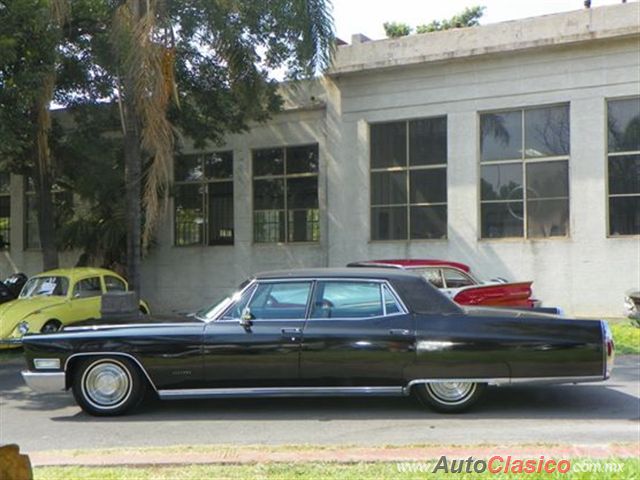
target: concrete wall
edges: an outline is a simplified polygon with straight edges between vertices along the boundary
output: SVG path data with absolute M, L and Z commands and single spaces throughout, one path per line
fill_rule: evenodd
M 301 267 L 318 267 L 327 265 L 326 206 L 326 160 L 329 156 L 326 147 L 324 123 L 325 109 L 319 104 L 314 107 L 281 114 L 265 125 L 254 126 L 250 134 L 229 136 L 225 145 L 215 147 L 216 150 L 232 150 L 234 155 L 234 212 L 235 246 L 198 246 L 176 247 L 173 241 L 173 208 L 172 201 L 156 237 L 157 243 L 143 263 L 143 297 L 149 299 L 154 310 L 167 311 L 193 311 L 219 299 L 252 274 L 259 271 Z M 253 239 L 252 180 L 251 151 L 259 148 L 288 146 L 317 143 L 319 147 L 320 169 L 319 180 L 319 199 L 321 207 L 321 239 L 319 243 L 299 244 L 254 244 Z
M 397 69 L 384 69 L 364 74 L 338 75 L 335 80 L 341 95 L 341 120 L 339 130 L 328 134 L 339 139 L 340 158 L 329 172 L 330 265 L 337 266 L 356 259 L 412 257 L 443 258 L 467 262 L 482 277 L 502 276 L 512 279 L 533 280 L 535 295 L 549 305 L 559 305 L 575 315 L 620 315 L 623 292 L 640 284 L 640 237 L 607 238 L 606 189 L 606 99 L 640 94 L 640 42 L 636 37 L 521 52 L 517 55 L 492 55 Z M 570 238 L 528 239 L 479 239 L 479 112 L 569 102 L 571 127 L 570 188 Z M 369 154 L 368 123 L 435 116 L 448 115 L 448 191 L 449 223 L 447 240 L 371 242 L 369 224 Z M 349 188 L 344 188 L 343 178 L 349 178 Z

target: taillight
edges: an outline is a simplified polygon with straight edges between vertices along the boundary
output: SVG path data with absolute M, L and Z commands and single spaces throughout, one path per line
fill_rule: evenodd
M 606 321 L 601 321 L 602 330 L 603 346 L 603 351 L 606 352 L 606 357 L 602 360 L 604 360 L 603 365 L 604 372 L 603 373 L 605 379 L 608 379 L 610 376 L 613 368 L 615 353 L 615 346 L 613 336 L 608 324 Z

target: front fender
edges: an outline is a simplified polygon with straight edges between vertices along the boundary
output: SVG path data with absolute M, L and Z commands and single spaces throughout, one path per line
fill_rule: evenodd
M 20 322 L 19 321 L 14 330 L 18 328 L 19 324 L 26 321 L 29 327 L 28 333 L 40 333 L 45 323 L 49 320 L 54 319 L 58 319 L 55 315 L 55 311 L 52 312 L 50 308 L 46 312 L 42 312 L 37 314 L 32 314 L 27 316 Z

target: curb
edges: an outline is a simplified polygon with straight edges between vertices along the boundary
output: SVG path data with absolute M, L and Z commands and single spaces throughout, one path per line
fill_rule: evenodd
M 253 447 L 236 447 L 222 446 L 217 450 L 202 452 L 187 451 L 178 453 L 174 452 L 150 451 L 101 453 L 97 452 L 50 451 L 34 452 L 29 454 L 33 467 L 54 466 L 160 466 L 222 464 L 291 463 L 309 463 L 313 462 L 334 463 L 411 462 L 431 460 L 445 456 L 455 458 L 489 458 L 495 455 L 510 456 L 522 458 L 579 458 L 601 459 L 608 458 L 637 458 L 640 454 L 638 444 L 626 445 L 536 446 L 449 446 L 369 448 L 357 447 L 335 448 L 270 450 Z

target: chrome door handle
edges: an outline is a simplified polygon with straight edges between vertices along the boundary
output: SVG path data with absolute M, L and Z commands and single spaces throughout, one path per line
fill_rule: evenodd
M 392 329 L 388 332 L 392 335 L 399 336 L 406 336 L 411 334 L 411 331 L 407 329 Z

